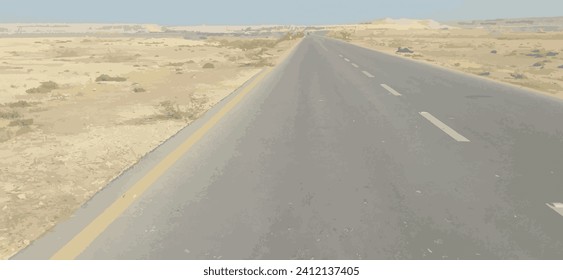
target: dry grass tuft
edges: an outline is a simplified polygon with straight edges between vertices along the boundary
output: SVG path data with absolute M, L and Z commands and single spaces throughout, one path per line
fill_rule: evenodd
M 32 119 L 17 119 L 19 120 L 14 120 L 9 123 L 9 126 L 28 126 L 33 124 L 34 120 Z
M 134 87 L 133 90 L 133 92 L 137 93 L 146 92 L 146 90 L 144 88 L 140 87 Z
M 40 86 L 35 88 L 31 88 L 27 90 L 26 89 L 26 93 L 32 94 L 39 93 L 47 93 L 51 92 L 51 91 L 59 88 L 59 85 L 56 83 L 52 81 L 48 81 L 46 82 L 42 82 Z
M 21 117 L 21 114 L 18 112 L 14 110 L 0 110 L 0 119 L 16 119 Z
M 96 78 L 96 82 L 103 82 L 107 81 L 118 82 L 122 82 L 127 80 L 126 78 L 122 77 L 115 76 L 115 77 L 110 76 L 106 74 L 103 74 Z
M 20 101 L 9 103 L 5 103 L 4 105 L 11 108 L 23 108 L 32 106 L 41 103 L 39 102 L 30 102 L 23 100 L 18 100 Z
M 159 110 L 163 117 L 170 119 L 184 119 L 185 117 L 185 112 L 184 112 L 180 109 L 179 105 L 171 101 L 167 100 L 162 102 L 158 105 Z

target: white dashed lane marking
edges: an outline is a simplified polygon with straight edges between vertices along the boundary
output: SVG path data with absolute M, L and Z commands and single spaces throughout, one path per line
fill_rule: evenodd
M 343 59 L 347 62 L 349 62 L 351 61 L 347 58 L 345 58 Z
M 459 142 L 470 142 L 469 140 L 448 126 L 432 115 L 430 113 L 426 112 L 420 112 L 420 115 L 427 119 L 429 121 L 433 124 L 451 137 L 455 140 Z
M 363 74 L 370 78 L 374 78 L 375 76 L 370 73 L 366 71 L 362 71 Z
M 382 84 L 380 85 L 388 91 L 395 96 L 401 96 L 401 94 L 389 86 L 385 84 Z
M 557 202 L 553 203 L 547 203 L 546 205 L 556 212 L 562 216 L 563 216 L 563 203 L 560 203 Z
M 353 63 L 351 63 L 352 66 L 356 68 L 360 68 L 359 67 L 357 64 Z

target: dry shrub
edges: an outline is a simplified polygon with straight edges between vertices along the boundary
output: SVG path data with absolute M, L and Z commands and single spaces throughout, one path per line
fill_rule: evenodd
M 205 109 L 205 105 L 208 101 L 207 97 L 203 96 L 204 97 L 192 97 L 188 105 L 182 108 L 177 104 L 169 100 L 161 102 L 158 106 L 158 108 L 161 114 L 159 118 L 170 119 L 174 119 L 181 120 L 179 119 L 189 120 L 196 120 Z
M 19 120 L 14 120 L 9 123 L 9 126 L 27 126 L 32 125 L 34 120 L 32 119 L 17 119 Z
M 126 78 L 122 77 L 115 76 L 115 77 L 110 76 L 106 74 L 103 74 L 98 77 L 97 77 L 95 81 L 98 82 L 107 81 L 118 82 L 122 82 L 127 80 Z
M 260 59 L 257 61 L 249 63 L 241 64 L 240 67 L 264 67 L 268 66 L 270 67 L 274 65 L 273 63 L 266 59 Z
M 188 105 L 186 109 L 185 116 L 190 120 L 194 120 L 198 118 L 205 110 L 205 105 L 208 101 L 208 98 L 205 96 L 197 97 L 191 96 L 191 101 Z
M 304 32 L 296 32 L 294 33 L 288 32 L 276 40 L 272 39 L 250 39 L 232 40 L 228 40 L 224 39 L 218 41 L 221 47 L 239 48 L 244 51 L 260 48 L 272 48 L 281 42 L 285 41 L 304 37 Z
M 134 87 L 133 92 L 137 93 L 146 92 L 146 90 L 144 88 L 140 87 Z
M 185 64 L 184 62 L 180 62 L 172 63 L 172 62 L 168 64 L 168 66 L 177 67 L 183 66 Z
M 118 63 L 129 62 L 134 60 L 138 57 L 140 56 L 136 55 L 132 55 L 124 53 L 107 53 L 101 57 L 101 62 Z
M 169 100 L 160 103 L 158 107 L 160 112 L 161 113 L 163 117 L 170 119 L 184 119 L 185 112 L 184 112 L 180 109 L 179 105 Z
M 511 73 L 510 76 L 515 79 L 525 79 L 527 78 L 524 74 L 518 73 Z
M 258 48 L 270 48 L 274 47 L 277 43 L 276 41 L 269 39 L 252 39 L 250 40 L 220 40 L 219 43 L 222 47 L 238 48 L 244 51 L 245 51 Z
M 65 50 L 59 51 L 57 53 L 57 57 L 63 58 L 66 57 L 75 57 L 80 56 L 79 52 L 75 50 L 67 49 L 63 49 Z
M 3 119 L 16 119 L 20 117 L 21 117 L 20 113 L 14 110 L 0 110 L 0 118 Z
M 20 108 L 29 107 L 40 103 L 38 102 L 30 102 L 23 100 L 18 100 L 20 101 L 9 103 L 5 103 L 5 106 L 12 108 Z
M 59 85 L 56 83 L 52 81 L 49 81 L 45 82 L 41 82 L 41 84 L 39 87 L 27 89 L 26 92 L 27 93 L 33 94 L 38 93 L 47 93 L 51 92 L 51 91 L 59 88 Z

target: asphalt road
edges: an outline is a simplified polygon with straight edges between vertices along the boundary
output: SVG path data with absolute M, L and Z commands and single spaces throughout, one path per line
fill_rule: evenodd
M 310 35 L 303 40 L 290 56 L 270 73 L 161 176 L 78 255 L 79 259 L 475 259 L 563 259 L 563 217 L 553 203 L 563 202 L 563 102 L 524 90 L 365 49 L 342 42 Z M 49 258 L 161 160 L 183 142 L 239 93 L 235 92 L 205 116 L 179 133 L 111 184 L 77 212 L 73 218 L 61 224 L 14 258 Z

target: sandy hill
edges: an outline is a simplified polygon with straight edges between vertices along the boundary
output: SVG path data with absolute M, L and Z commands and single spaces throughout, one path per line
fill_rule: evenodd
M 436 21 L 428 19 L 423 20 L 415 19 L 406 19 L 404 18 L 400 19 L 396 19 L 386 18 L 384 19 L 376 20 L 372 22 L 366 23 L 366 25 L 370 25 L 370 28 L 377 29 L 387 29 L 400 30 L 423 29 L 435 30 L 438 29 L 450 29 L 453 27 L 446 25 L 444 25 Z

